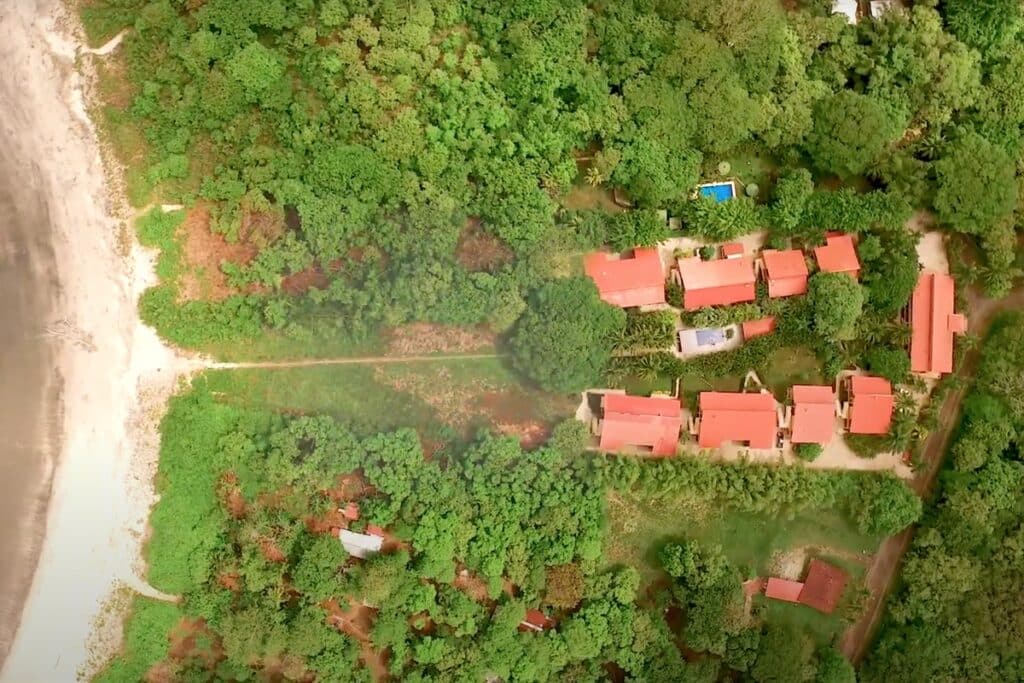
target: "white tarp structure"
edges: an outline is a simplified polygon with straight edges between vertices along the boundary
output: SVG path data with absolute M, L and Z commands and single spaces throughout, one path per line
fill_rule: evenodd
M 352 556 L 363 559 L 380 551 L 383 543 L 383 537 L 374 535 L 356 533 L 345 529 L 339 529 L 339 538 L 346 551 Z
M 835 14 L 842 14 L 846 16 L 849 23 L 853 24 L 857 23 L 857 18 L 858 4 L 857 0 L 833 0 L 832 11 Z

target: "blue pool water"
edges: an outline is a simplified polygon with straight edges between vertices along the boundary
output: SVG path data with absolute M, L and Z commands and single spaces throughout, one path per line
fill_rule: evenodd
M 701 187 L 699 191 L 701 196 L 710 198 L 719 203 L 735 198 L 735 191 L 733 183 L 729 182 L 711 184 Z

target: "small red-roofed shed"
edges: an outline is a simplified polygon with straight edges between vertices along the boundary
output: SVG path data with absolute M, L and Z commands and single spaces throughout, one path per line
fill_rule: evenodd
M 610 254 L 603 252 L 590 253 L 585 259 L 584 268 L 587 275 L 592 278 L 597 286 L 601 299 L 607 303 L 625 308 L 665 303 L 665 271 L 657 250 L 652 248 L 636 248 L 631 258 L 613 258 Z
M 800 603 L 814 608 L 826 614 L 831 614 L 839 603 L 849 578 L 846 572 L 835 566 L 817 559 L 812 560 L 799 597 Z
M 775 250 L 769 249 L 761 252 L 768 286 L 769 297 L 775 298 L 806 294 L 808 286 L 808 268 L 802 251 L 797 249 L 783 250 Z
M 345 507 L 340 510 L 344 518 L 349 521 L 357 521 L 360 517 L 360 513 L 358 504 L 354 502 L 348 502 Z
M 931 374 L 941 374 L 953 372 L 953 335 L 966 332 L 966 318 L 954 312 L 954 279 L 942 273 L 922 272 L 912 297 L 910 308 L 911 316 L 911 370 L 916 373 Z
M 853 278 L 858 279 L 860 266 L 852 236 L 847 234 L 829 234 L 826 238 L 826 245 L 815 248 L 814 252 L 819 268 L 823 272 L 837 273 L 841 272 L 850 274 Z
M 767 581 L 765 591 L 765 596 L 772 599 L 780 600 L 795 603 L 800 602 L 800 596 L 805 584 L 801 582 L 773 577 L 769 577 Z
M 620 394 L 604 394 L 602 398 L 603 418 L 600 425 L 600 450 L 617 451 L 627 446 L 650 447 L 652 455 L 669 456 L 676 453 L 682 422 L 681 404 L 677 399 L 660 397 L 639 397 Z
M 750 255 L 709 261 L 704 261 L 697 257 L 678 259 L 677 266 L 684 291 L 684 308 L 690 311 L 709 306 L 720 306 L 756 300 L 756 279 L 753 259 Z
M 536 609 L 528 609 L 524 618 L 519 625 L 519 631 L 543 631 L 549 629 L 554 625 L 554 621 L 541 611 Z
M 767 317 L 750 321 L 746 321 L 741 324 L 741 330 L 745 340 L 749 340 L 756 337 L 769 334 L 775 330 L 776 326 L 776 320 L 775 316 L 769 316 Z
M 699 397 L 700 415 L 698 442 L 702 448 L 718 448 L 725 442 L 747 443 L 750 448 L 766 449 L 775 447 L 778 421 L 774 397 L 767 393 L 750 394 L 725 392 L 702 392 Z
M 795 444 L 806 443 L 815 443 L 824 446 L 832 440 L 835 432 L 835 395 L 831 386 L 802 385 L 794 385 L 791 390 L 794 405 L 791 426 L 791 442 Z
M 738 258 L 743 256 L 745 252 L 744 247 L 742 243 L 735 242 L 725 244 L 721 247 L 723 258 Z
M 861 375 L 856 375 L 850 378 L 849 387 L 850 401 L 848 431 L 855 434 L 868 434 L 879 435 L 888 433 L 896 400 L 890 383 L 885 378 Z
M 371 536 L 382 537 L 382 539 L 385 535 L 384 529 L 376 525 L 368 524 L 366 528 L 366 534 Z

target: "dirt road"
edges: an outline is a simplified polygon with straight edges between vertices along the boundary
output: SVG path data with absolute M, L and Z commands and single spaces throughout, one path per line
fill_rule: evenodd
M 886 601 L 894 586 L 902 559 L 909 548 L 917 527 L 913 525 L 899 534 L 883 541 L 864 579 L 870 595 L 861 618 L 846 631 L 840 644 L 840 650 L 855 666 L 863 659 L 880 623 Z M 975 375 L 980 358 L 980 348 L 969 352 L 955 375 L 965 382 L 947 395 L 939 412 L 939 429 L 931 434 L 926 442 L 922 457 L 923 467 L 918 471 L 911 484 L 915 491 L 927 501 L 932 493 L 954 430 L 959 420 L 961 405 L 970 387 L 970 381 Z M 997 313 L 1024 307 L 1024 290 L 1018 289 L 1005 298 L 997 300 L 987 299 L 971 289 L 967 296 L 967 311 L 970 333 L 983 339 Z
M 215 362 L 208 365 L 209 369 L 256 369 L 293 368 L 335 365 L 369 365 L 423 362 L 440 362 L 460 360 L 472 360 L 500 358 L 503 354 L 493 353 L 481 354 L 418 355 L 400 356 L 371 356 L 316 359 L 308 359 L 288 361 L 240 362 Z

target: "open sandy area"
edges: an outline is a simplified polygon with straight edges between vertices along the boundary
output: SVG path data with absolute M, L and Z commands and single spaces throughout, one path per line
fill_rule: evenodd
M 96 135 L 86 113 L 88 81 L 75 67 L 77 44 L 72 25 L 57 0 L 9 0 L 0 4 L 0 118 L 12 143 L 7 162 L 32 171 L 19 176 L 20 190 L 43 202 L 50 227 L 58 285 L 54 289 L 52 345 L 62 385 L 56 440 L 60 443 L 49 487 L 49 505 L 34 534 L 43 539 L 40 553 L 21 558 L 28 596 L 23 605 L 7 605 L 2 620 L 17 632 L 1 644 L 6 655 L 0 679 L 14 683 L 65 682 L 91 675 L 118 644 L 118 633 L 92 627 L 119 585 L 159 597 L 141 581 L 140 550 L 150 507 L 158 441 L 156 424 L 178 375 L 193 365 L 176 357 L 136 318 L 136 298 L 152 279 L 152 255 L 141 252 L 125 222 L 129 216 L 116 190 L 110 192 Z M 81 67 L 88 73 L 88 57 Z

